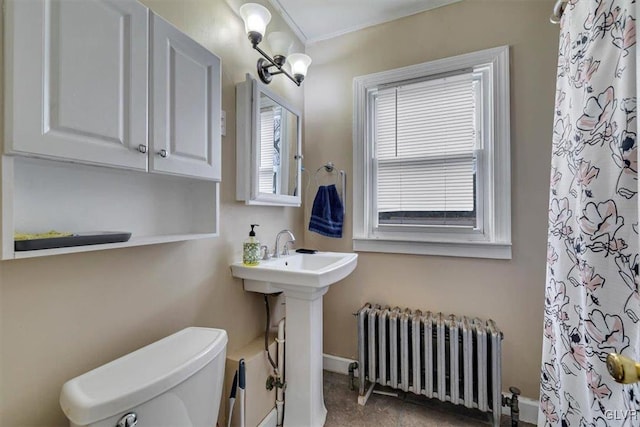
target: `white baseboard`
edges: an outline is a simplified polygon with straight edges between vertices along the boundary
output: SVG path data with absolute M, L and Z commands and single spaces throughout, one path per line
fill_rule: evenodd
M 332 372 L 348 375 L 348 368 L 350 364 L 357 361 L 351 359 L 325 354 L 323 354 L 323 369 Z M 358 372 L 356 369 L 355 374 L 357 378 Z
M 519 399 L 520 420 L 529 423 L 536 425 L 538 416 L 538 400 L 533 399 L 526 397 L 520 396 Z M 328 371 L 348 375 L 348 370 L 349 364 L 357 361 L 350 359 L 327 354 L 323 354 L 323 368 Z M 510 415 L 510 408 L 506 407 L 502 407 L 502 415 Z M 502 392 L 507 396 L 511 396 L 511 394 L 507 392 Z M 355 376 L 358 377 L 358 370 L 355 371 Z

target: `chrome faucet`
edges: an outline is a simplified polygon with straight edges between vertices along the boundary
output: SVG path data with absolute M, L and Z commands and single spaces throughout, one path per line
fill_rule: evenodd
M 291 231 L 287 229 L 281 231 L 277 234 L 274 252 L 273 257 L 278 258 L 282 255 L 289 255 L 288 251 L 289 249 L 287 244 L 290 242 L 295 244 L 295 237 Z M 280 237 L 284 234 L 289 234 L 289 239 L 284 243 L 284 247 L 281 254 L 280 247 Z

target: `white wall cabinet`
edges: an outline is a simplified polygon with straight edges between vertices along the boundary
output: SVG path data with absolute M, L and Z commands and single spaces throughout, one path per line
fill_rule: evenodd
M 221 176 L 221 65 L 218 57 L 134 0 L 5 0 L 4 28 L 5 58 L 5 126 L 2 164 L 2 259 L 19 258 L 216 236 L 218 231 L 219 183 Z M 13 232 L 43 232 L 51 229 L 75 232 L 106 231 L 131 231 L 132 239 L 127 243 L 19 252 L 13 250 Z
M 147 57 L 148 9 L 135 1 L 8 1 L 6 27 L 8 84 L 5 89 L 7 110 L 5 153 L 31 155 L 142 170 L 147 169 L 147 156 L 137 150 L 139 145 L 147 146 L 147 90 L 148 82 Z
M 220 181 L 220 139 L 221 69 L 218 57 L 134 0 L 68 0 L 18 1 L 7 1 L 7 52 L 8 62 L 6 154 L 18 154 L 141 170 Z
M 153 15 L 151 23 L 152 87 L 151 142 L 154 152 L 150 154 L 150 170 L 179 175 L 200 177 L 219 181 L 221 175 L 220 158 L 221 123 L 220 118 L 220 59 L 159 17 Z

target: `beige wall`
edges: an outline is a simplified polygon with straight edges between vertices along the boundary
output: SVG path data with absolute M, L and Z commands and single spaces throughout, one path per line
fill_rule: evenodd
M 467 0 L 456 4 L 363 30 L 309 46 L 306 51 L 314 60 L 305 84 L 305 164 L 312 172 L 325 161 L 332 160 L 352 177 L 352 83 L 353 77 L 502 45 L 511 45 L 511 139 L 513 260 L 506 261 L 443 257 L 360 253 L 358 267 L 353 275 L 330 289 L 324 300 L 324 348 L 326 353 L 356 359 L 356 326 L 352 314 L 366 301 L 424 310 L 440 311 L 494 319 L 504 332 L 503 379 L 504 390 L 510 385 L 520 386 L 525 396 L 538 397 L 545 270 L 547 209 L 558 28 L 547 21 L 554 1 L 523 0 L 519 1 Z M 344 239 L 333 240 L 307 232 L 305 246 L 346 251 L 352 250 L 351 234 L 352 210 L 349 202 Z M 307 207 L 313 199 L 313 194 L 306 194 Z
M 235 84 L 243 80 L 247 72 L 254 73 L 257 56 L 246 39 L 242 22 L 223 0 L 144 0 L 145 4 L 222 58 L 222 107 L 227 113 L 227 136 L 222 139 L 223 173 L 220 238 L 206 240 L 48 257 L 0 263 L 0 423 L 2 427 L 68 425 L 58 403 L 60 387 L 68 379 L 185 327 L 193 325 L 225 328 L 229 334 L 231 350 L 242 347 L 262 333 L 265 310 L 260 295 L 243 292 L 241 281 L 231 277 L 229 264 L 240 257 L 241 241 L 247 237 L 250 223 L 260 223 L 259 234 L 271 246 L 279 229 L 292 228 L 299 237 L 303 235 L 301 209 L 269 207 L 247 207 L 235 201 Z M 285 80 L 276 78 L 271 86 L 299 107 L 303 107 L 303 91 Z M 276 17 L 270 28 L 283 28 L 282 22 Z
M 542 318 L 548 180 L 558 28 L 547 23 L 553 0 L 467 0 L 457 4 L 316 44 L 306 49 L 314 61 L 303 90 L 278 77 L 271 86 L 305 110 L 305 167 L 311 171 L 330 159 L 352 177 L 351 132 L 352 115 L 351 84 L 355 76 L 506 44 L 511 45 L 512 175 L 513 260 L 507 261 L 360 253 L 358 270 L 349 278 L 331 289 L 325 298 L 325 353 L 355 358 L 356 354 L 355 323 L 351 314 L 366 301 L 494 318 L 504 331 L 504 385 L 519 385 L 526 396 L 537 398 Z M 223 58 L 223 108 L 227 113 L 227 136 L 223 138 L 222 235 L 215 239 L 4 262 L 0 263 L 0 426 L 53 426 L 66 424 L 57 402 L 61 383 L 72 377 L 184 327 L 194 325 L 227 328 L 231 349 L 239 349 L 262 332 L 263 308 L 261 297 L 243 292 L 241 282 L 232 278 L 228 265 L 240 255 L 240 242 L 245 238 L 249 223 L 260 223 L 259 235 L 272 246 L 276 231 L 291 227 L 301 243 L 306 222 L 300 209 L 251 207 L 235 202 L 235 84 L 254 71 L 257 56 L 245 39 L 241 22 L 223 0 L 144 0 L 145 4 Z M 305 232 L 305 246 L 351 251 L 351 207 L 349 202 L 344 240 L 334 241 Z M 284 27 L 276 16 L 273 28 Z M 306 203 L 310 205 L 314 194 L 306 194 Z

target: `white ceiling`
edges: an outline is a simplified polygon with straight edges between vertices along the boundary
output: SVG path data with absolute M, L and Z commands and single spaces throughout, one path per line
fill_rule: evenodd
M 310 43 L 331 38 L 367 27 L 390 21 L 453 3 L 462 0 L 269 0 L 296 33 L 303 43 Z

